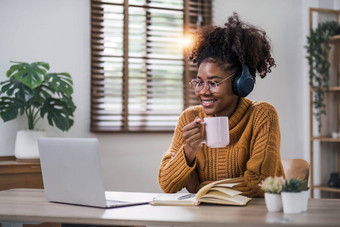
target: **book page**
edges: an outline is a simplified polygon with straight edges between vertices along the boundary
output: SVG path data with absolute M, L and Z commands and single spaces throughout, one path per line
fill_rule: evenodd
M 216 185 L 216 186 L 227 187 L 225 188 L 230 188 L 240 183 L 221 183 Z
M 212 190 L 218 191 L 230 196 L 235 196 L 241 194 L 242 192 L 228 188 L 223 187 L 219 187 L 219 185 L 216 186 L 210 189 L 210 191 L 214 191 Z
M 252 199 L 245 196 L 239 195 L 243 193 L 242 192 L 232 189 L 232 187 L 239 184 L 240 183 L 227 183 L 232 179 L 223 179 L 225 180 L 216 181 L 206 185 L 199 190 L 196 196 L 196 200 L 199 202 L 211 203 L 215 204 L 236 205 L 245 205 Z
M 241 195 L 230 196 L 219 191 L 211 191 L 204 195 L 199 199 L 199 202 L 216 203 L 220 204 L 239 205 L 245 205 L 252 199 Z
M 224 180 L 216 181 L 206 185 L 200 189 L 197 193 L 197 194 L 196 198 L 200 198 L 201 197 L 205 194 L 212 188 L 217 186 L 220 187 L 225 187 L 230 188 L 240 183 L 226 183 L 226 182 L 231 179 L 222 179 Z
M 150 204 L 153 205 L 189 205 L 193 206 L 194 205 L 198 205 L 198 203 L 196 199 L 196 194 L 188 193 L 163 193 L 165 194 L 160 194 L 160 195 L 154 198 Z

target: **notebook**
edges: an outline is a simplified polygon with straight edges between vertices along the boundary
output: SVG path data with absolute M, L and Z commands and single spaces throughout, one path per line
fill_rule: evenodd
M 126 192 L 105 192 L 104 189 L 98 141 L 96 138 L 39 138 L 38 143 L 45 195 L 48 201 L 96 207 L 107 208 L 146 204 L 153 200 L 154 194 L 150 193 Z

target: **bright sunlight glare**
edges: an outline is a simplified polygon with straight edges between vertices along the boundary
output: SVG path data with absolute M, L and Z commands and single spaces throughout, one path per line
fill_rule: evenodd
M 184 35 L 180 41 L 182 47 L 185 48 L 190 48 L 193 43 L 193 36 L 191 35 Z

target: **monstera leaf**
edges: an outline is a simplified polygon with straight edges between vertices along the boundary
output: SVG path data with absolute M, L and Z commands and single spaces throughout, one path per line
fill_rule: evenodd
M 70 107 L 63 101 L 59 99 L 51 98 L 50 98 L 45 101 L 44 105 L 41 110 L 41 117 L 44 117 L 46 113 L 47 114 L 47 118 L 50 125 L 54 127 L 54 125 L 63 131 L 67 131 L 73 124 L 73 114 L 72 110 L 70 113 Z
M 42 62 L 27 63 L 15 62 L 7 72 L 7 76 L 9 79 L 0 83 L 0 117 L 5 121 L 14 120 L 20 112 L 21 115 L 26 114 L 28 121 L 28 129 L 33 130 L 39 119 L 47 116 L 48 121 L 51 126 L 55 126 L 63 131 L 68 130 L 73 124 L 73 114 L 76 108 L 72 100 L 73 84 L 70 74 L 65 72 L 61 73 L 48 73 L 49 68 L 49 64 Z
M 24 113 L 24 109 L 25 103 L 20 100 L 15 98 L 5 97 L 1 97 L 0 100 L 0 115 L 1 117 L 5 122 L 8 121 L 15 119 L 18 115 L 19 111 L 21 115 Z
M 42 62 L 37 62 L 30 64 L 26 63 L 14 62 L 19 64 L 14 65 L 13 64 L 7 72 L 7 77 L 11 78 L 15 78 L 17 81 L 22 83 L 32 89 L 33 89 L 41 85 L 45 78 L 47 71 L 45 71 L 50 69 L 49 64 Z
M 69 73 L 50 73 L 46 75 L 46 81 L 49 85 L 49 87 L 53 89 L 55 91 L 63 94 L 66 96 L 71 96 L 73 92 L 73 87 L 72 89 L 73 83 L 71 77 Z

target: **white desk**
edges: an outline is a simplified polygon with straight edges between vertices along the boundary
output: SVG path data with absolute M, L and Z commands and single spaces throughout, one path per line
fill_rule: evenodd
M 245 207 L 206 205 L 202 205 L 194 207 L 174 206 L 158 206 L 144 205 L 127 207 L 110 209 L 103 209 L 53 203 L 46 201 L 43 189 L 14 189 L 0 192 L 0 219 L 4 224 L 13 223 L 39 223 L 48 222 L 89 224 L 112 225 L 131 225 L 164 226 L 269 226 L 278 226 L 278 222 L 290 226 L 340 226 L 340 200 L 323 200 L 313 199 L 309 201 L 309 209 L 307 213 L 289 215 L 281 213 L 271 213 L 267 212 L 263 199 L 254 199 Z

